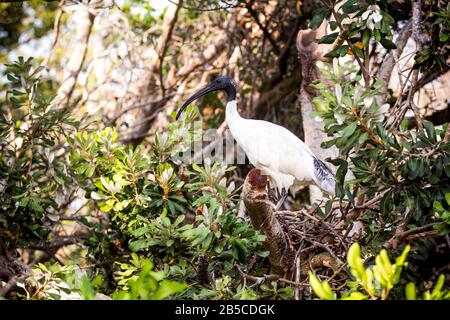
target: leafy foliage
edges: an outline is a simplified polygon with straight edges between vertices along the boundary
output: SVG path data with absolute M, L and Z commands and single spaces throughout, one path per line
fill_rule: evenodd
M 176 154 L 186 149 L 183 142 L 191 133 L 188 123 L 197 110 L 190 108 L 181 124 L 175 124 L 156 136 L 155 146 L 149 153 L 141 147 L 134 148 L 120 143 L 116 130 L 109 128 L 94 132 L 78 130 L 80 122 L 70 119 L 68 110 L 59 110 L 55 99 L 49 98 L 39 76 L 43 68 L 33 68 L 32 60 L 21 59 L 8 67 L 12 89 L 8 93 L 9 108 L 1 125 L 2 143 L 1 162 L 2 170 L 2 240 L 13 247 L 18 240 L 25 247 L 35 242 L 49 241 L 55 237 L 51 230 L 52 223 L 58 223 L 69 195 L 80 188 L 91 201 L 87 206 L 95 209 L 100 215 L 83 214 L 77 221 L 92 233 L 84 242 L 88 262 L 104 266 L 89 272 L 73 283 L 73 289 L 88 299 L 94 299 L 96 290 L 114 294 L 120 299 L 139 299 L 162 298 L 186 288 L 166 278 L 166 276 L 182 282 L 189 280 L 191 285 L 186 296 L 207 294 L 198 283 L 199 273 L 209 274 L 214 267 L 218 278 L 205 280 L 235 286 L 240 282 L 235 264 L 245 264 L 248 258 L 255 254 L 264 257 L 268 254 L 260 247 L 264 238 L 245 221 L 236 216 L 238 192 L 233 182 L 228 182 L 226 174 L 234 168 L 206 160 L 205 166 L 193 165 L 191 170 L 183 164 L 172 162 Z M 68 269 L 49 271 L 42 263 L 27 284 L 34 288 L 33 294 L 24 286 L 25 298 L 69 298 L 71 293 L 59 274 L 64 274 Z M 206 259 L 205 270 L 197 270 L 198 258 Z M 70 144 L 70 153 L 58 152 L 66 141 Z M 153 264 L 147 262 L 147 256 L 157 264 L 159 271 L 151 271 Z M 105 257 L 117 261 L 116 265 L 104 264 Z M 131 254 L 133 267 L 122 260 Z M 108 279 L 100 283 L 98 277 Z M 149 285 L 161 282 L 159 286 Z
M 322 63 L 319 67 L 328 82 L 313 83 L 313 87 L 319 95 L 313 100 L 316 110 L 315 114 L 323 119 L 325 131 L 331 139 L 322 143 L 323 148 L 336 147 L 340 155 L 335 159 L 329 159 L 337 168 L 336 194 L 339 199 L 342 213 L 346 219 L 355 218 L 362 223 L 362 235 L 358 240 L 368 251 L 376 252 L 385 247 L 397 248 L 401 242 L 408 242 L 418 239 L 412 246 L 414 262 L 423 261 L 437 250 L 438 243 L 446 243 L 442 236 L 448 233 L 448 217 L 445 196 L 450 190 L 450 145 L 446 136 L 448 124 L 438 126 L 415 115 L 416 129 L 405 116 L 406 110 L 415 108 L 411 99 L 403 102 L 405 93 L 401 92 L 391 102 L 387 98 L 385 85 L 370 65 L 370 50 L 380 50 L 380 45 L 389 50 L 397 47 L 392 41 L 392 32 L 397 22 L 390 16 L 395 10 L 385 1 L 348 1 L 334 1 L 335 6 L 325 9 L 310 21 L 317 28 L 325 17 L 331 15 L 335 21 L 330 21 L 331 33 L 318 40 L 319 43 L 334 44 L 334 49 L 327 54 L 333 63 Z M 425 27 L 415 33 L 424 31 L 424 46 L 415 56 L 415 68 L 434 67 L 438 60 L 446 56 L 441 40 L 446 43 L 445 35 L 436 43 L 436 36 L 426 37 Z M 434 30 L 447 30 L 447 8 L 441 8 L 430 2 L 426 5 L 431 17 L 426 20 L 432 23 Z M 346 63 L 343 57 L 349 54 L 355 57 L 356 63 Z M 422 59 L 423 54 L 428 51 L 430 55 Z M 371 290 L 366 286 L 368 294 L 372 296 Z M 442 48 L 438 52 L 429 48 Z M 408 274 L 413 278 L 418 275 Z
M 388 228 L 401 219 L 407 219 L 410 227 L 419 226 L 431 223 L 439 223 L 432 214 L 433 202 L 442 200 L 450 185 L 450 144 L 444 140 L 447 125 L 436 129 L 431 122 L 423 121 L 424 130 L 413 131 L 408 129 L 405 120 L 398 130 L 393 124 L 394 117 L 385 117 L 390 105 L 377 106 L 376 100 L 381 83 L 376 81 L 373 87 L 367 88 L 361 84 L 361 76 L 357 74 L 357 68 L 340 66 L 335 61 L 332 66 L 324 66 L 323 72 L 332 81 L 333 95 L 328 90 L 329 86 L 319 83 L 312 86 L 320 91 L 320 97 L 315 98 L 314 102 L 320 115 L 324 118 L 325 131 L 334 138 L 321 144 L 325 149 L 335 145 L 339 150 L 340 157 L 331 161 L 338 166 L 336 193 L 338 197 L 345 198 L 355 205 L 355 198 L 364 194 L 369 198 L 380 197 L 379 210 L 368 210 L 364 220 L 369 227 L 368 238 L 376 237 L 376 242 L 383 243 L 391 237 L 393 229 Z M 349 170 L 354 177 L 344 180 Z
M 348 0 L 339 5 L 336 11 L 334 4 L 328 8 L 320 8 L 314 14 L 309 26 L 313 29 L 318 28 L 326 17 L 331 14 L 335 20 L 330 22 L 332 33 L 321 38 L 317 42 L 322 43 L 331 44 L 339 37 L 345 41 L 345 44 L 339 45 L 324 56 L 334 58 L 345 56 L 349 51 L 360 59 L 364 59 L 364 51 L 369 46 L 371 39 L 380 44 L 387 49 L 395 49 L 396 45 L 392 41 L 392 28 L 394 20 L 385 7 L 364 1 Z M 342 1 L 336 1 L 337 4 Z
M 414 67 L 425 71 L 428 69 L 436 66 L 443 70 L 448 64 L 446 61 L 446 56 L 448 56 L 448 43 L 450 35 L 450 4 L 447 4 L 447 6 L 433 10 L 430 14 L 431 20 L 430 22 L 433 26 L 433 31 L 436 32 L 432 37 L 431 41 L 427 42 L 421 50 L 414 56 L 415 63 Z
M 77 300 L 85 299 L 90 300 L 99 298 L 98 288 L 101 284 L 102 278 L 96 275 L 91 281 L 84 270 L 71 266 L 60 266 L 56 264 L 48 266 L 39 263 L 35 268 L 32 276 L 27 278 L 25 282 L 19 282 L 18 286 L 24 290 L 26 299 Z M 122 276 L 127 275 L 127 286 L 117 291 L 111 298 L 121 300 L 161 300 L 183 291 L 187 286 L 173 281 L 167 280 L 164 272 L 157 272 L 153 271 L 153 265 L 149 260 L 145 259 L 139 260 L 134 254 L 132 262 L 136 266 L 136 258 L 139 265 L 139 269 L 127 269 L 130 265 L 125 263 L 120 267 L 127 270 L 120 275 Z
M 400 283 L 402 270 L 407 267 L 406 258 L 411 246 L 406 246 L 400 256 L 396 258 L 395 263 L 391 263 L 386 250 L 384 248 L 375 258 L 375 264 L 366 268 L 361 257 L 361 250 L 358 243 L 354 243 L 350 248 L 347 254 L 347 260 L 350 272 L 356 281 L 348 284 L 350 290 L 344 291 L 339 299 L 342 300 L 351 300 L 380 299 L 384 300 L 388 299 L 390 291 Z M 321 281 L 309 270 L 309 282 L 314 292 L 319 298 L 327 300 L 333 300 L 337 299 L 336 295 L 332 291 L 330 286 L 326 280 Z M 450 291 L 441 291 L 445 280 L 445 275 L 440 275 L 438 280 L 432 292 L 426 291 L 423 295 L 423 300 L 431 300 L 450 299 Z M 415 284 L 410 281 L 405 288 L 405 295 L 407 300 L 417 300 Z M 358 288 L 364 289 L 364 292 L 359 291 Z
M 52 223 L 59 221 L 59 209 L 65 205 L 72 191 L 70 174 L 68 173 L 64 157 L 64 137 L 80 125 L 80 121 L 76 121 L 70 117 L 69 111 L 58 109 L 47 83 L 43 81 L 41 75 L 44 68 L 34 66 L 32 58 L 26 59 L 20 56 L 15 63 L 7 65 L 7 78 L 9 82 L 9 88 L 6 95 L 6 100 L 2 107 L 2 116 L 0 120 L 0 226 L 2 230 L 0 239 L 12 246 L 18 243 L 25 244 L 47 239 Z
M 14 254 L 30 253 L 30 262 L 47 261 L 35 264 L 26 280 L 20 279 L 11 298 L 34 299 L 172 299 L 293 299 L 295 289 L 278 280 L 270 281 L 265 276 L 271 271 L 263 245 L 265 237 L 253 229 L 248 220 L 237 216 L 240 188 L 230 175 L 243 173 L 235 168 L 207 159 L 201 164 L 184 165 L 181 160 L 184 155 L 190 155 L 193 144 L 201 138 L 203 131 L 191 125 L 199 110 L 190 106 L 179 120 L 171 122 L 163 129 L 151 134 L 151 144 L 134 147 L 121 143 L 122 134 L 135 128 L 118 124 L 120 132 L 105 125 L 87 129 L 87 117 L 77 113 L 92 106 L 90 99 L 107 99 L 108 90 L 90 90 L 110 83 L 114 89 L 130 74 L 132 81 L 152 46 L 163 51 L 154 67 L 148 100 L 156 98 L 154 108 L 175 105 L 182 96 L 173 83 L 186 85 L 186 93 L 202 68 L 206 65 L 202 80 L 209 78 L 211 68 L 232 71 L 241 79 L 241 107 L 261 111 L 261 100 L 281 107 L 256 116 L 268 119 L 283 109 L 290 109 L 297 99 L 289 94 L 281 99 L 272 96 L 285 95 L 284 84 L 298 68 L 298 60 L 292 47 L 298 28 L 304 28 L 303 12 L 308 10 L 305 2 L 287 2 L 267 20 L 257 21 L 265 15 L 264 5 L 254 1 L 245 8 L 250 12 L 238 23 L 229 23 L 231 33 L 240 36 L 240 51 L 226 50 L 212 30 L 228 17 L 226 10 L 206 16 L 214 19 L 200 19 L 202 11 L 182 10 L 163 47 L 157 42 L 167 29 L 159 27 L 165 12 L 159 16 L 147 1 L 126 1 L 110 11 L 116 15 L 111 26 L 127 26 L 127 31 L 111 27 L 99 37 L 94 26 L 90 39 L 101 39 L 103 44 L 91 52 L 89 47 L 78 79 L 86 78 L 82 100 L 77 98 L 79 87 L 75 87 L 69 108 L 60 109 L 53 76 L 30 59 L 20 58 L 4 68 L 6 76 L 0 87 L 5 96 L 0 101 L 0 259 L 5 248 Z M 315 203 L 315 211 L 323 224 L 339 210 L 345 228 L 354 217 L 363 223 L 362 235 L 348 252 L 348 275 L 339 281 L 354 280 L 347 283 L 348 290 L 333 292 L 323 275 L 310 273 L 310 285 L 321 299 L 450 299 L 443 275 L 431 279 L 436 285 L 426 283 L 417 288 L 412 280 L 420 284 L 414 266 L 442 248 L 450 229 L 450 145 L 445 137 L 449 124 L 439 127 L 424 120 L 418 130 L 396 111 L 403 102 L 380 104 L 383 84 L 371 75 L 372 57 L 396 48 L 394 34 L 403 22 L 388 1 L 338 0 L 314 12 L 309 26 L 316 30 L 329 15 L 331 32 L 317 41 L 321 44 L 335 44 L 334 49 L 325 56 L 334 62 L 321 68 L 328 81 L 312 85 L 321 94 L 313 101 L 330 138 L 322 147 L 338 147 L 339 157 L 329 160 L 337 166 L 336 198 L 326 202 L 324 211 Z M 43 5 L 34 1 L 14 4 L 0 4 L 0 21 L 20 17 L 16 22 L 3 25 L 0 37 L 5 43 L 0 53 L 11 52 L 15 47 L 45 36 L 55 26 L 55 46 L 59 26 L 64 34 L 72 27 L 65 25 L 70 11 L 62 11 L 56 24 L 58 2 Z M 424 43 L 416 54 L 413 73 L 447 69 L 450 6 L 426 0 L 427 15 L 422 14 Z M 223 120 L 223 105 L 216 94 L 204 98 L 204 127 L 217 127 Z M 52 56 L 59 60 L 69 39 L 61 36 Z M 236 61 L 224 67 L 224 55 L 213 52 L 229 52 Z M 392 254 L 399 256 L 392 264 L 386 250 L 380 248 L 393 244 Z M 214 9 L 225 4 L 214 0 L 201 3 Z M 104 75 L 92 66 L 102 60 Z M 342 57 L 355 58 L 355 63 L 339 63 Z M 195 72 L 185 73 L 189 62 L 193 63 Z M 241 27 L 250 26 L 249 36 L 243 35 Z M 259 279 L 250 286 L 245 275 Z M 254 29 L 263 34 L 262 48 Z M 201 41 L 215 44 L 204 51 Z M 101 46 L 112 60 L 103 60 Z M 394 248 L 403 248 L 402 242 L 409 243 L 401 254 Z M 107 104 L 122 107 L 122 99 Z M 111 76 L 122 72 L 128 75 L 122 79 Z M 205 53 L 191 59 L 188 52 Z M 299 127 L 295 117 L 290 116 L 293 127 Z M 109 75 L 115 82 L 101 83 Z M 101 4 L 91 12 L 102 12 Z M 127 58 L 122 55 L 122 48 L 127 48 Z M 412 233 L 425 228 L 426 233 Z
M 236 216 L 236 191 L 234 183 L 228 183 L 225 174 L 232 169 L 220 163 L 211 164 L 207 158 L 203 167 L 194 164 L 191 171 L 182 164 L 178 169 L 167 155 L 166 162 L 160 162 L 162 154 L 173 154 L 167 145 L 179 146 L 168 141 L 178 140 L 179 128 L 172 127 L 172 131 L 160 134 L 155 148 L 148 155 L 141 147 L 133 148 L 119 143 L 117 133 L 111 129 L 91 133 L 83 132 L 77 133 L 72 141 L 73 150 L 70 156 L 71 165 L 80 185 L 94 202 L 98 209 L 109 215 L 111 224 L 106 230 L 101 223 L 94 226 L 97 236 L 91 238 L 87 244 L 95 257 L 99 258 L 105 254 L 119 257 L 129 250 L 135 253 L 149 257 L 171 276 L 180 281 L 195 280 L 199 271 L 194 267 L 200 256 L 207 257 L 206 274 L 212 268 L 219 265 L 223 268 L 222 274 L 236 274 L 234 263 L 245 263 L 250 254 L 255 253 L 263 257 L 268 254 L 260 248 L 264 238 L 247 223 Z M 127 278 L 121 278 L 118 285 L 129 286 Z M 120 276 L 125 277 L 133 268 L 127 268 Z M 119 251 L 113 241 L 121 242 Z M 137 256 L 133 256 L 137 269 Z M 195 292 L 195 286 L 189 289 Z M 126 265 L 120 263 L 121 269 Z

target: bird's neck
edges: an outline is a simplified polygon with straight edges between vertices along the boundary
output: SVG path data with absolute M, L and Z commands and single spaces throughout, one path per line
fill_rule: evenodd
M 237 105 L 235 100 L 230 100 L 232 101 L 228 101 L 226 107 L 226 121 L 229 122 L 234 122 L 234 121 L 242 119 L 242 118 L 238 112 L 237 109 Z
M 235 100 L 230 100 L 227 102 L 226 109 L 226 121 L 229 128 L 230 129 L 232 134 L 238 129 L 239 125 L 237 124 L 243 120 L 243 119 L 239 114 L 237 110 L 237 105 Z

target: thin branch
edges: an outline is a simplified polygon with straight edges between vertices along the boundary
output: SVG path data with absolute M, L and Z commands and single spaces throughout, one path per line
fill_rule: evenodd
M 25 248 L 28 249 L 38 250 L 42 251 L 49 252 L 53 251 L 67 245 L 77 244 L 80 240 L 89 238 L 91 235 L 91 233 L 84 233 L 86 234 L 82 234 L 75 236 L 59 238 L 49 243 L 37 244 L 31 244 L 26 246 Z
M 54 25 L 54 37 L 53 41 L 52 46 L 47 57 L 46 58 L 42 64 L 47 65 L 58 42 L 60 31 L 61 22 L 64 11 L 62 7 L 64 4 L 65 0 L 60 0 L 60 4 L 57 15 L 56 14 Z
M 74 91 L 78 76 L 83 66 L 88 49 L 88 44 L 91 32 L 95 17 L 88 6 L 81 6 L 81 13 L 77 25 L 77 38 L 75 42 L 76 44 L 74 49 L 71 53 L 71 56 L 66 70 L 65 71 L 65 78 L 59 88 L 55 99 L 61 99 L 60 104 L 60 108 L 65 108 L 68 104 L 73 92 Z
M 419 70 L 414 70 L 413 72 L 411 86 L 409 91 L 407 100 L 409 106 L 413 112 L 416 120 L 417 127 L 419 130 L 423 130 L 423 126 L 422 119 L 419 112 L 418 108 L 415 103 L 414 101 L 414 97 L 415 89 L 417 85 L 418 76 Z
M 354 51 L 353 46 L 351 42 L 348 37 L 344 37 L 344 38 L 353 54 L 362 72 L 364 80 L 365 86 L 367 89 L 370 85 L 370 76 L 363 63 L 359 57 Z M 339 19 L 335 10 L 334 6 L 332 4 L 331 9 L 332 13 L 339 27 L 339 29 L 343 31 L 344 29 Z
M 236 4 L 227 4 L 227 5 L 222 7 L 206 8 L 196 7 L 186 6 L 176 2 L 172 0 L 167 0 L 170 2 L 173 4 L 174 4 L 181 8 L 194 11 L 206 12 L 211 11 L 219 11 L 226 10 L 232 8 L 240 7 L 240 3 L 239 2 Z
M 114 115 L 108 122 L 109 125 L 113 125 L 121 116 L 130 111 L 136 109 L 148 107 L 156 105 L 164 105 L 171 97 L 175 96 L 176 93 L 172 93 L 168 94 L 163 98 L 158 99 L 149 101 L 141 104 L 134 104 L 128 107 L 123 109 Z
M 263 26 L 258 17 L 258 15 L 256 11 L 252 9 L 252 2 L 249 2 L 246 6 L 246 8 L 251 15 L 252 16 L 259 27 L 272 46 L 276 54 L 279 55 L 281 51 L 277 44 L 265 26 Z
M 429 41 L 429 37 L 422 34 L 421 29 L 422 24 L 421 17 L 421 7 L 422 5 L 421 0 L 417 0 L 412 2 L 412 29 L 413 35 L 416 41 L 418 46 L 418 50 L 421 50 L 423 44 Z

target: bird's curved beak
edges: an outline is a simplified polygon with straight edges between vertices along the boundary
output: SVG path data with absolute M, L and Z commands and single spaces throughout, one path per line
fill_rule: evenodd
M 195 93 L 189 98 L 183 104 L 177 113 L 176 118 L 177 121 L 181 114 L 186 108 L 186 107 L 194 101 L 202 96 L 214 91 L 221 90 L 221 88 L 215 83 L 210 83 L 205 87 L 201 89 Z

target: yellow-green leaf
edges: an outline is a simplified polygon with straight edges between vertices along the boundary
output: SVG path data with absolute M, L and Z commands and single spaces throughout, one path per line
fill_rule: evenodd
M 405 288 L 405 295 L 407 300 L 416 300 L 416 288 L 414 283 L 412 282 L 411 282 L 407 284 Z

